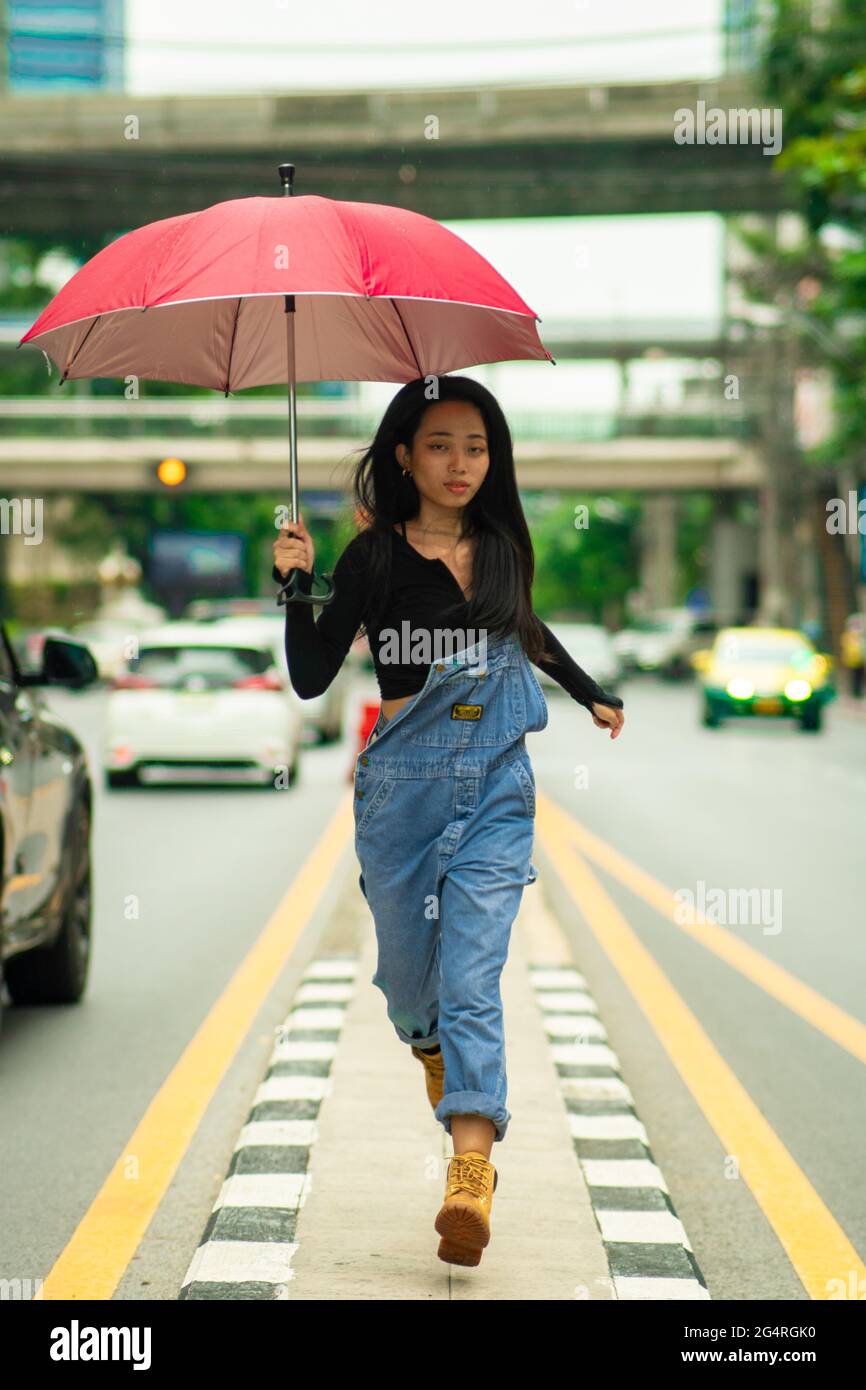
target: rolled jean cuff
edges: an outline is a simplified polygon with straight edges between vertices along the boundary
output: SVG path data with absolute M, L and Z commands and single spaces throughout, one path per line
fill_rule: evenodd
M 476 1115 L 491 1120 L 497 1129 L 493 1142 L 501 1142 L 504 1138 L 512 1115 L 507 1108 L 487 1093 L 470 1091 L 456 1092 L 452 1091 L 444 1095 L 434 1111 L 435 1118 L 444 1125 L 446 1132 L 451 1136 L 450 1116 L 454 1114 Z
M 411 1046 L 422 1048 L 426 1048 L 433 1047 L 440 1043 L 440 1038 L 438 1030 L 425 1037 L 419 1037 L 411 1036 L 403 1029 L 392 1021 L 392 1026 L 394 1027 L 398 1037 L 401 1041 Z

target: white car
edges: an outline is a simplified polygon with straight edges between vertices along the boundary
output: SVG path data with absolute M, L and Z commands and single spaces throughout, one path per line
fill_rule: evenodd
M 270 642 L 229 634 L 217 624 L 174 622 L 140 634 L 138 653 L 111 683 L 104 736 L 103 765 L 107 786 L 114 787 L 156 782 L 218 782 L 292 785 L 297 777 L 302 726 L 299 707 Z
M 610 695 L 617 694 L 617 688 L 623 674 L 621 664 L 608 631 L 602 625 L 560 622 L 552 621 L 551 629 L 574 660 L 585 671 Z M 542 684 L 553 689 L 560 688 L 555 680 L 546 672 L 533 668 Z
M 292 689 L 289 678 L 285 650 L 285 623 L 284 610 L 278 610 L 273 614 L 253 616 L 235 615 L 220 618 L 208 623 L 208 628 L 216 628 L 269 642 L 275 651 L 278 667 L 285 676 L 294 697 L 298 703 L 305 731 L 310 740 L 323 744 L 338 740 L 342 737 L 345 720 L 347 692 L 350 682 L 351 654 L 340 668 L 330 685 L 322 694 L 302 700 Z
M 260 619 L 263 624 L 263 631 L 267 634 L 271 622 L 278 633 L 281 650 L 281 669 L 286 669 L 285 648 L 285 609 L 276 605 L 274 599 L 266 597 L 224 597 L 194 600 L 185 607 L 183 618 L 199 622 L 236 621 L 251 625 L 252 630 Z M 360 663 L 356 644 L 351 648 L 347 658 L 326 690 L 318 696 L 306 698 L 302 701 L 302 712 L 306 734 L 310 742 L 328 743 L 341 739 L 344 730 L 348 689 L 351 683 L 351 669 Z

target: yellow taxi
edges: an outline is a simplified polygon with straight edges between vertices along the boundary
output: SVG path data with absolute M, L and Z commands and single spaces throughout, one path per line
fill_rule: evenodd
M 717 728 L 723 719 L 745 717 L 795 718 L 803 731 L 816 732 L 821 728 L 824 707 L 836 694 L 832 679 L 833 658 L 817 651 L 807 636 L 798 630 L 772 627 L 728 627 L 720 630 L 712 648 L 695 652 L 690 660 L 702 686 L 702 722 L 705 727 Z

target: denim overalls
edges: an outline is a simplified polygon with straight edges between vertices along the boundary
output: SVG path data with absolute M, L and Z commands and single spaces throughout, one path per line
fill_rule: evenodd
M 434 1115 L 451 1135 L 451 1114 L 472 1113 L 488 1117 L 496 1126 L 495 1142 L 503 1140 L 509 1121 L 500 977 L 523 890 L 538 875 L 531 861 L 535 811 L 535 783 L 524 734 L 547 727 L 548 713 L 544 695 L 517 637 L 491 638 L 430 665 L 425 686 L 388 721 L 381 715 L 355 765 L 355 850 L 362 870 L 358 881 L 374 916 L 379 961 L 372 982 L 385 993 L 388 1015 L 401 1041 L 423 1047 L 441 1044 L 445 1070 L 445 1091 Z

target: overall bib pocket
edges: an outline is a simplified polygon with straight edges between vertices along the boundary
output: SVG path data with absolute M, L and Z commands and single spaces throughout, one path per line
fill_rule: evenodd
M 526 702 L 518 666 L 504 665 L 483 675 L 459 670 L 436 686 L 436 699 L 420 703 L 414 711 L 411 723 L 405 730 L 407 741 L 421 747 L 459 750 L 471 747 L 505 747 L 516 741 L 525 730 Z

